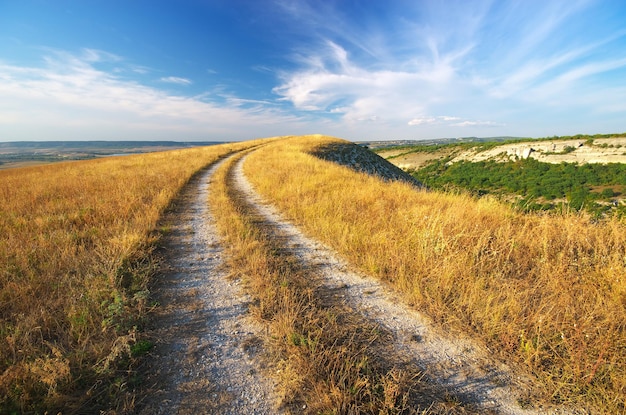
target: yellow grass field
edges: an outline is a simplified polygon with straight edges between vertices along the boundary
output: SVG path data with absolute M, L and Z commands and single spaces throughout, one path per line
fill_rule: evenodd
M 151 252 L 158 237 L 157 225 L 161 215 L 194 173 L 228 153 L 255 144 L 243 143 L 49 165 L 0 171 L 0 408 L 10 413 L 39 412 L 61 408 L 96 412 L 101 402 L 108 406 L 112 400 L 119 409 L 125 407 L 124 391 L 132 380 L 132 356 L 147 346 L 136 335 L 150 306 L 148 284 L 155 267 Z
M 535 374 L 541 398 L 554 403 L 569 403 L 607 413 L 626 413 L 626 223 L 617 219 L 596 222 L 583 214 L 541 215 L 520 213 L 492 199 L 426 191 L 401 183 L 391 183 L 312 156 L 310 152 L 343 140 L 321 136 L 304 136 L 57 164 L 0 171 L 0 413 L 95 412 L 107 408 L 121 413 L 134 407 L 132 390 L 137 358 L 151 346 L 140 335 L 151 308 L 149 285 L 156 268 L 154 250 L 160 235 L 159 220 L 193 174 L 228 154 L 262 144 L 248 155 L 243 169 L 258 191 L 311 236 L 321 240 L 362 271 L 386 281 L 411 304 L 451 330 L 465 331 L 482 340 L 492 352 Z M 373 399 L 372 387 L 386 383 L 390 390 L 412 387 L 408 381 L 392 382 L 393 374 L 373 371 L 364 378 L 358 366 L 368 359 L 365 348 L 351 349 L 350 325 L 338 326 L 312 295 L 316 288 L 294 258 L 281 256 L 280 248 L 229 184 L 229 163 L 216 176 L 210 203 L 230 254 L 229 265 L 248 280 L 258 298 L 256 312 L 275 337 L 275 349 L 284 356 L 284 389 L 294 401 L 314 403 L 321 413 L 345 405 L 392 413 L 393 404 Z M 345 393 L 363 384 L 363 398 Z M 341 370 L 323 372 L 337 362 L 348 362 Z M 338 388 L 326 391 L 336 376 Z M 328 339 L 328 344 L 312 342 L 315 338 Z
M 521 214 L 494 200 L 425 191 L 400 183 L 388 183 L 307 154 L 313 150 L 338 140 L 329 137 L 308 136 L 272 143 L 252 153 L 245 164 L 246 174 L 261 193 L 308 233 L 328 244 L 363 271 L 388 282 L 411 303 L 451 329 L 468 331 L 480 338 L 494 351 L 535 373 L 544 399 L 557 403 L 591 405 L 606 413 L 624 413 L 626 409 L 626 225 L 615 219 L 597 223 L 582 214 L 548 215 Z

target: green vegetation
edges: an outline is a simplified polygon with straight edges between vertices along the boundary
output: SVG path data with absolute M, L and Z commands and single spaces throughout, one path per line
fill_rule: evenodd
M 552 164 L 540 162 L 534 159 L 529 159 L 507 162 L 486 161 L 476 162 L 461 161 L 449 164 L 450 158 L 433 161 L 422 169 L 412 172 L 413 176 L 428 186 L 435 189 L 451 188 L 466 189 L 477 195 L 494 194 L 502 196 L 519 195 L 516 203 L 525 210 L 549 210 L 565 207 L 577 210 L 584 209 L 596 215 L 601 215 L 613 210 L 622 215 L 626 212 L 623 206 L 617 207 L 611 203 L 614 197 L 620 196 L 626 192 L 626 165 L 621 163 L 580 165 L 571 163 Z
M 574 139 L 579 140 L 585 140 L 587 144 L 592 144 L 594 139 L 622 137 L 626 136 L 626 132 L 622 133 L 598 134 L 591 135 L 581 134 L 570 136 L 556 136 L 539 139 L 540 141 L 553 140 L 570 140 Z

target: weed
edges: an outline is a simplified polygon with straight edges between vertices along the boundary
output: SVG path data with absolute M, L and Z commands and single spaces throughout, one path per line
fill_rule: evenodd
M 154 347 L 154 343 L 148 340 L 140 340 L 131 346 L 130 350 L 133 357 L 138 357 L 143 355 L 149 352 Z

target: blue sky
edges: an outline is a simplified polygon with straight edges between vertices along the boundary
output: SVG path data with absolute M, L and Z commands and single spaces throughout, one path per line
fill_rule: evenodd
M 476 136 L 542 136 L 626 132 L 626 1 L 605 0 L 522 0 L 516 1 L 448 0 L 148 0 L 0 0 L 0 141 L 39 140 L 242 140 L 267 136 L 322 133 L 352 140 L 417 139 Z

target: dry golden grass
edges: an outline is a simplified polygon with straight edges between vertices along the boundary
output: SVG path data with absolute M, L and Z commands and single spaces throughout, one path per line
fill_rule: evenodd
M 476 200 L 466 196 L 419 191 L 404 184 L 390 184 L 310 156 L 305 152 L 335 139 L 320 137 L 282 139 L 251 154 L 245 168 L 256 187 L 311 234 L 332 246 L 360 268 L 393 284 L 409 301 L 449 326 L 472 331 L 492 347 L 536 373 L 548 400 L 600 407 L 604 413 L 625 413 L 626 389 L 626 235 L 624 223 L 613 220 L 596 224 L 581 215 L 547 216 L 523 215 L 489 199 Z M 133 354 L 143 349 L 139 328 L 150 306 L 147 287 L 154 265 L 151 250 L 159 235 L 155 232 L 160 216 L 193 173 L 226 153 L 257 144 L 247 143 L 0 171 L 0 412 L 90 411 L 113 406 L 121 410 L 132 408 L 132 394 L 126 394 L 133 380 Z M 376 337 L 373 332 L 355 341 L 351 329 L 359 325 L 341 310 L 325 308 L 308 277 L 301 277 L 296 260 L 284 255 L 246 205 L 229 188 L 225 169 L 220 180 L 226 186 L 216 193 L 220 227 L 232 244 L 233 263 L 247 277 L 257 275 L 252 290 L 258 294 L 258 315 L 271 323 L 292 402 L 307 402 L 311 411 L 395 411 L 411 381 L 403 373 L 376 367 L 361 345 Z
M 216 174 L 209 198 L 214 212 L 219 230 L 225 239 L 231 267 L 237 276 L 243 279 L 254 299 L 253 313 L 268 327 L 270 347 L 285 403 L 292 413 L 317 414 L 406 414 L 467 413 L 458 404 L 452 405 L 445 400 L 445 394 L 436 392 L 418 380 L 414 370 L 395 368 L 385 364 L 385 357 L 374 354 L 377 348 L 371 346 L 382 337 L 378 329 L 330 299 L 310 271 L 305 269 L 298 258 L 283 247 L 280 233 L 263 219 L 232 186 L 232 168 L 237 159 L 227 161 Z
M 132 356 L 148 345 L 141 342 L 137 333 L 149 307 L 148 282 L 155 265 L 151 252 L 158 235 L 155 231 L 160 216 L 180 190 L 195 172 L 226 154 L 253 144 L 245 143 L 51 165 L 0 171 L 0 413 L 44 412 L 62 408 L 69 412 L 79 409 L 89 412 L 107 406 L 122 408 L 132 406 L 132 400 L 123 393 L 132 381 Z
M 309 233 L 331 246 L 359 268 L 388 282 L 405 295 L 406 301 L 427 312 L 443 324 L 472 332 L 489 346 L 535 373 L 545 398 L 550 401 L 591 407 L 605 413 L 625 413 L 626 406 L 626 225 L 616 220 L 596 223 L 584 215 L 574 214 L 540 216 L 519 213 L 491 199 L 474 199 L 468 196 L 422 191 L 401 183 L 388 183 L 318 159 L 308 154 L 313 149 L 336 140 L 328 137 L 309 136 L 273 143 L 251 154 L 245 165 L 247 175 L 260 192 Z

